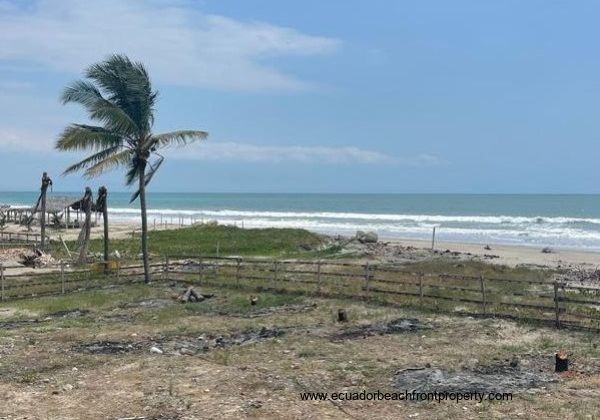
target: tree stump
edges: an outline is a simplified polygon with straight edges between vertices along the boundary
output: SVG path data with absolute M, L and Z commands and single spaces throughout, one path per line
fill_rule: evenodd
M 340 322 L 347 322 L 348 320 L 347 314 L 345 310 L 343 309 L 338 309 L 337 317 L 337 321 Z
M 563 351 L 560 351 L 555 354 L 555 372 L 564 372 L 568 371 L 568 356 L 567 352 Z

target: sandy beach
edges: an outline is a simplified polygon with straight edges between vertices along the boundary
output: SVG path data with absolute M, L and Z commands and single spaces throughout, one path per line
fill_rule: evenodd
M 490 250 L 483 249 L 485 245 L 472 243 L 440 242 L 436 241 L 435 250 L 449 250 L 453 252 L 470 253 L 483 258 L 486 254 L 496 256 L 499 258 L 486 258 L 487 262 L 511 266 L 515 266 L 523 264 L 544 267 L 580 267 L 590 269 L 600 266 L 600 252 L 568 249 L 553 248 L 551 253 L 542 253 L 542 247 L 538 247 L 507 245 L 490 245 Z M 418 248 L 431 248 L 431 241 L 425 240 L 403 239 L 390 241 L 405 246 L 412 246 Z

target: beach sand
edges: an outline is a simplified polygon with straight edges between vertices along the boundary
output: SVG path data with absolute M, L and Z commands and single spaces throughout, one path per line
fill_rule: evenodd
M 544 267 L 550 267 L 554 268 L 561 267 L 580 267 L 588 269 L 592 269 L 600 266 L 600 252 L 593 251 L 553 248 L 551 253 L 542 253 L 542 247 L 506 245 L 498 245 L 490 244 L 490 250 L 484 249 L 485 244 L 463 243 L 436 241 L 435 246 L 435 250 L 448 250 L 457 252 L 468 253 L 479 256 L 483 258 L 485 254 L 490 255 L 498 256 L 498 258 L 486 258 L 485 260 L 491 263 L 511 266 L 515 266 L 523 264 Z M 397 239 L 389 241 L 404 246 L 412 246 L 418 248 L 431 248 L 431 241 L 426 240 L 404 239 Z

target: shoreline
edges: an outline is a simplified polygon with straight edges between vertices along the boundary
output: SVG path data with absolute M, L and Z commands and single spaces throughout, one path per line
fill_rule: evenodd
M 491 249 L 487 250 L 484 244 L 446 241 L 436 241 L 434 249 L 439 251 L 449 250 L 453 252 L 469 253 L 493 264 L 507 265 L 513 267 L 519 265 L 529 265 L 543 267 L 561 268 L 577 266 L 588 269 L 600 267 L 600 251 L 588 250 L 580 250 L 569 248 L 551 248 L 552 253 L 542 253 L 543 246 L 537 247 L 525 245 L 501 245 L 489 244 Z M 411 246 L 417 248 L 431 249 L 431 240 L 417 239 L 391 239 L 383 238 L 379 241 L 405 246 Z M 496 256 L 498 258 L 485 258 L 485 254 Z

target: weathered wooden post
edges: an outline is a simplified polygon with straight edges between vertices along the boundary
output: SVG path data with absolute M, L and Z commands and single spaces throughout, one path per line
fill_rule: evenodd
M 241 258 L 237 257 L 239 258 L 236 258 L 236 287 L 240 288 L 240 278 L 241 262 Z
M 483 315 L 487 315 L 487 307 L 486 294 L 484 278 L 482 275 L 479 277 L 480 283 L 480 287 L 482 298 L 482 305 Z
M 65 294 L 65 276 L 64 267 L 64 263 L 62 260 L 60 266 L 61 285 L 61 294 Z
M 278 261 L 276 260 L 274 261 L 273 276 L 273 286 L 274 290 L 277 286 L 278 276 Z
M 85 191 L 84 196 L 80 201 L 80 205 L 79 206 L 85 213 L 86 218 L 85 223 L 79 235 L 78 239 L 80 246 L 80 251 L 78 259 L 78 264 L 81 265 L 85 264 L 87 261 L 87 252 L 90 238 L 91 228 L 91 204 L 93 199 L 92 192 L 90 187 L 86 187 Z
M 568 353 L 565 351 L 561 350 L 555 354 L 555 372 L 559 373 L 568 371 L 569 365 L 568 357 Z
M 436 227 L 434 225 L 433 229 L 432 238 L 432 242 L 431 249 L 434 250 L 435 242 Z
M 422 308 L 423 305 L 423 274 L 421 273 L 418 274 L 419 282 L 419 303 Z
M 369 262 L 366 262 L 365 266 L 364 267 L 365 289 L 365 293 L 364 298 L 367 299 L 369 298 L 370 286 Z
M 43 251 L 45 247 L 45 239 L 46 217 L 46 196 L 48 187 L 52 185 L 52 181 L 45 171 L 42 176 L 41 193 L 40 197 L 41 201 L 41 214 L 40 221 L 41 233 L 40 246 Z
M 559 285 L 557 281 L 555 281 L 554 284 L 554 292 L 555 312 L 555 326 L 556 328 L 560 328 L 560 319 L 559 312 L 560 314 L 559 302 L 559 298 L 558 293 Z
M 104 257 L 104 262 L 105 274 L 108 270 L 109 252 L 109 228 L 108 221 L 107 198 L 107 189 L 105 186 L 101 186 L 98 190 L 98 195 L 96 203 L 96 215 L 99 209 L 101 209 L 103 215 L 104 239 L 103 245 Z
M 1 297 L 1 301 L 4 301 L 5 299 L 5 292 L 4 294 L 5 286 L 4 267 L 0 262 L 0 281 Z
M 317 263 L 317 294 L 320 295 L 321 295 L 322 280 L 321 273 L 321 260 L 318 260 Z
M 201 257 L 199 253 L 198 258 L 198 279 L 199 283 L 201 282 L 202 278 L 202 270 Z
M 165 263 L 163 273 L 163 278 L 166 282 L 168 280 L 169 266 L 169 259 L 168 255 L 166 256 L 165 257 Z

